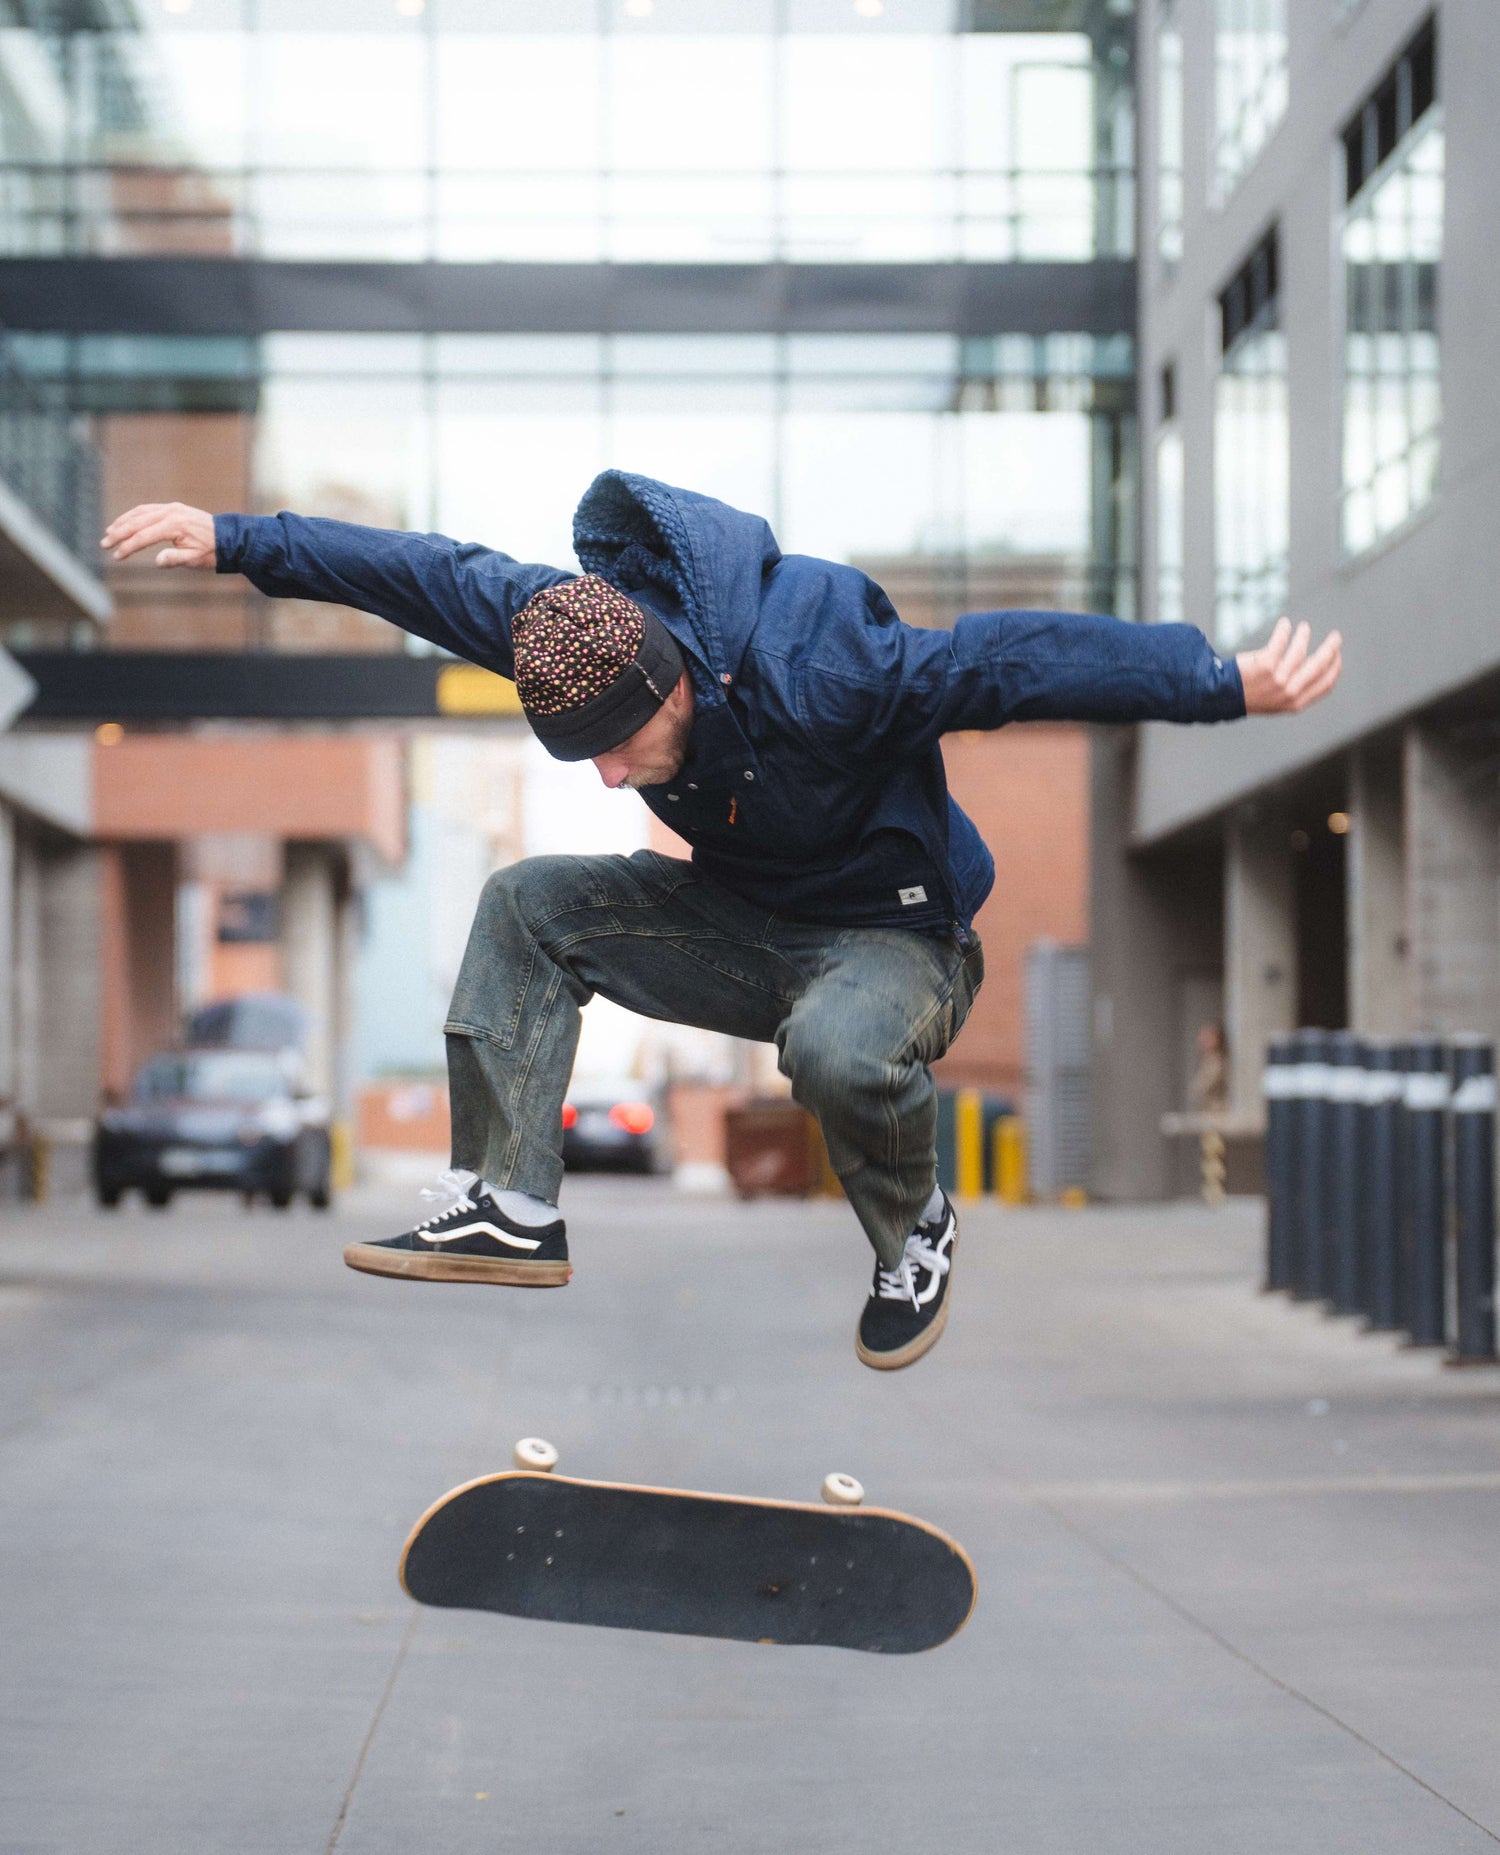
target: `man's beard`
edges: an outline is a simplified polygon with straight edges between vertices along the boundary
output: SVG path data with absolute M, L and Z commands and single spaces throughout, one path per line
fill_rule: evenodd
M 623 783 L 625 787 L 634 790 L 667 784 L 677 776 L 683 766 L 694 717 L 690 714 L 676 718 L 672 732 L 659 750 L 661 758 L 648 767 L 628 774 Z

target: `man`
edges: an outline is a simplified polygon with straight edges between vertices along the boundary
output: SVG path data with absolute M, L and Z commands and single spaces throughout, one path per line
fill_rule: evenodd
M 936 1098 L 929 1067 L 959 1033 L 983 975 L 972 919 L 993 884 L 994 865 L 974 826 L 947 795 L 940 737 L 1025 719 L 1214 721 L 1303 708 L 1332 689 L 1341 668 L 1337 633 L 1311 654 L 1307 627 L 1280 621 L 1266 647 L 1223 661 L 1196 629 L 1046 612 L 969 613 L 948 633 L 904 626 L 877 584 L 846 565 L 782 554 L 764 520 L 649 479 L 610 470 L 593 482 L 574 517 L 582 577 L 451 540 L 296 517 L 215 516 L 180 504 L 139 506 L 113 522 L 102 543 L 118 561 L 155 547 L 157 565 L 244 573 L 264 594 L 355 605 L 515 681 L 530 725 L 556 758 L 593 761 L 607 787 L 629 786 L 694 849 L 691 863 L 656 855 L 528 858 L 490 877 L 481 897 L 446 1025 L 453 1130 L 451 1207 L 401 1236 L 346 1249 L 351 1267 L 406 1278 L 560 1286 L 571 1274 L 559 1210 L 561 1119 L 584 1004 L 597 991 L 644 1015 L 774 1043 L 795 1097 L 818 1117 L 833 1166 L 876 1253 L 873 1283 L 857 1327 L 857 1356 L 878 1370 L 906 1366 L 932 1347 L 945 1325 L 957 1223 L 935 1173 Z

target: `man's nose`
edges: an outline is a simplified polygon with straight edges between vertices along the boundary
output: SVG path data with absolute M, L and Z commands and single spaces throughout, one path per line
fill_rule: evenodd
M 601 756 L 594 759 L 594 764 L 604 785 L 609 789 L 617 789 L 624 783 L 629 769 L 623 761 L 612 756 Z

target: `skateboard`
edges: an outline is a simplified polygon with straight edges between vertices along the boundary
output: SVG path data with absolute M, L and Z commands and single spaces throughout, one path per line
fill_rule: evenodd
M 948 1640 L 965 1624 L 976 1600 L 975 1571 L 964 1549 L 940 1530 L 897 1511 L 861 1505 L 864 1491 L 851 1476 L 830 1474 L 823 1486 L 824 1504 L 768 1500 L 553 1476 L 558 1452 L 540 1439 L 527 1438 L 515 1446 L 516 1469 L 471 1481 L 446 1494 L 419 1519 L 404 1548 L 399 1576 L 408 1594 L 426 1606 L 489 1610 L 522 1618 L 786 1645 L 817 1645 L 895 1654 L 931 1649 Z

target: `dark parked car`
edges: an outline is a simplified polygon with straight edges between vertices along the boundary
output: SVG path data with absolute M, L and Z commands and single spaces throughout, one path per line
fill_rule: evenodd
M 575 1078 L 563 1107 L 563 1157 L 565 1168 L 576 1170 L 591 1168 L 651 1172 L 659 1169 L 661 1118 L 651 1092 L 638 1082 L 625 1079 L 588 1080 Z
M 265 1196 L 281 1210 L 301 1191 L 316 1208 L 327 1209 L 331 1201 L 331 1159 L 327 1106 L 297 1086 L 298 1060 L 288 1053 L 219 1049 L 164 1053 L 151 1058 L 137 1074 L 129 1103 L 103 1110 L 96 1129 L 93 1162 L 95 1192 L 101 1206 L 114 1207 L 126 1188 L 140 1188 L 150 1206 L 165 1207 L 178 1187 L 218 1188 Z

